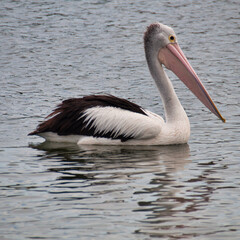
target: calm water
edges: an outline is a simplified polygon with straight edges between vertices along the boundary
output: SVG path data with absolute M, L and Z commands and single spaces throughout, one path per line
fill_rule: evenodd
M 0 3 L 0 102 L 0 240 L 45 239 L 154 239 L 240 239 L 240 100 L 239 96 L 240 54 L 240 24 L 239 1 L 192 1 L 188 0 L 166 1 L 123 1 L 111 0 L 76 1 L 72 0 L 16 1 L 5 0 Z M 142 39 L 146 26 L 154 21 L 160 21 L 175 28 L 180 45 L 217 104 L 227 121 L 224 125 L 196 99 L 175 76 L 169 73 L 180 99 L 190 118 L 192 130 L 189 145 L 165 147 L 129 147 L 89 146 L 79 147 L 74 145 L 46 144 L 39 138 L 26 136 L 62 99 L 96 93 L 108 93 L 127 98 L 157 113 L 162 114 L 162 106 L 159 96 L 148 71 L 144 56 Z

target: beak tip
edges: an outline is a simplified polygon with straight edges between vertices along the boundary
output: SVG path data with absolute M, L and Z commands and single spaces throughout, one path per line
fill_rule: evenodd
M 226 121 L 226 119 L 221 116 L 223 115 L 219 114 L 219 116 L 218 116 L 220 120 L 222 120 L 223 123 L 227 122 Z

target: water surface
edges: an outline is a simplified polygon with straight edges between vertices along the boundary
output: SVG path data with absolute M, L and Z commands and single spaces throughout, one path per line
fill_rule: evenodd
M 0 67 L 1 71 L 0 82 L 0 214 L 0 238 L 4 240 L 17 239 L 151 239 L 240 239 L 240 166 L 239 81 L 240 51 L 239 44 L 240 26 L 238 1 L 201 1 L 193 3 L 189 0 L 179 1 L 76 1 L 70 0 L 50 1 L 15 1 L 5 0 L 0 5 Z M 181 146 L 149 147 L 141 147 L 79 146 L 62 144 L 44 143 L 39 137 L 27 137 L 28 133 L 63 99 L 91 94 L 108 93 L 131 100 L 163 116 L 162 106 L 158 92 L 150 76 L 145 59 L 142 39 L 146 26 L 158 20 L 173 27 L 178 37 L 179 44 L 209 91 L 227 122 L 223 124 L 200 103 L 173 74 L 168 72 L 178 95 L 190 119 L 192 131 L 189 143 Z

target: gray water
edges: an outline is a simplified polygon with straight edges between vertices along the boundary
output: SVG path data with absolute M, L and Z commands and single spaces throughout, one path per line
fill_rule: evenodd
M 0 5 L 0 151 L 0 240 L 45 239 L 230 239 L 240 239 L 240 129 L 239 118 L 240 26 L 239 0 L 213 1 L 192 1 L 188 0 L 176 1 L 133 0 L 125 1 L 110 0 L 76 1 L 72 0 L 18 1 L 3 0 Z M 108 93 L 131 100 L 159 114 L 163 114 L 160 98 L 146 65 L 142 39 L 146 26 L 157 20 L 173 27 L 178 37 L 179 44 L 209 91 L 227 122 L 223 124 L 200 103 L 173 74 L 168 72 L 178 95 L 190 119 L 192 132 L 189 143 L 181 146 L 149 147 L 138 147 L 82 146 L 43 143 L 42 138 L 26 136 L 63 99 L 91 94 Z

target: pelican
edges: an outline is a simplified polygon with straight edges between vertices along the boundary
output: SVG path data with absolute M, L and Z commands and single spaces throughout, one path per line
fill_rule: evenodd
M 208 109 L 224 122 L 226 122 L 218 110 L 210 96 L 190 64 L 179 46 L 176 36 L 172 28 L 160 23 L 152 23 L 147 29 L 144 35 L 144 44 L 145 54 L 149 69 L 159 91 L 163 103 L 165 114 L 165 120 L 160 116 L 124 99 L 109 95 L 93 95 L 65 100 L 49 115 L 45 121 L 39 124 L 35 131 L 32 132 L 28 135 L 38 135 L 49 141 L 60 142 L 72 142 L 80 144 L 137 145 L 161 145 L 182 144 L 187 143 L 190 135 L 190 124 L 187 116 L 163 67 L 163 65 L 174 73 L 192 92 Z

